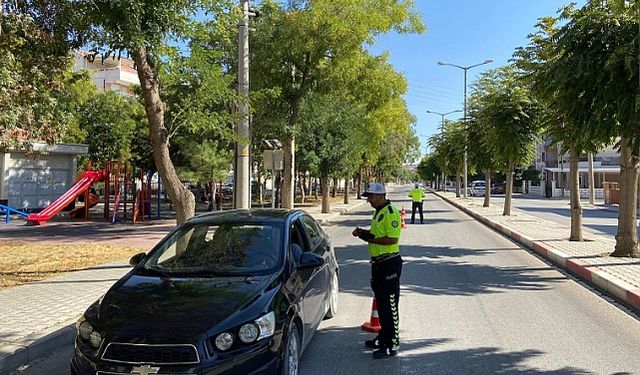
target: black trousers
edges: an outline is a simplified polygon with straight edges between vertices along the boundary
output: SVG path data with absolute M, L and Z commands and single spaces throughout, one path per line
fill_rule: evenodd
M 415 220 L 415 216 L 416 210 L 417 208 L 419 210 L 420 220 L 421 225 L 423 222 L 423 202 L 412 202 L 412 206 L 411 223 L 413 224 Z
M 399 312 L 398 308 L 399 304 L 400 283 L 400 279 L 402 267 L 402 258 L 398 256 L 382 262 L 372 264 L 372 270 L 371 285 L 376 299 L 381 328 L 378 337 L 380 341 L 385 347 L 390 348 L 399 346 Z

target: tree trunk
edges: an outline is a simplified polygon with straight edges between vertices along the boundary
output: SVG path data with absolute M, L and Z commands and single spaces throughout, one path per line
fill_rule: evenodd
M 305 185 L 306 179 L 304 174 L 300 174 L 299 177 L 299 183 L 301 190 L 301 203 L 304 203 L 305 201 L 306 196 L 305 189 Z
M 569 178 L 570 190 L 571 223 L 571 232 L 569 240 L 572 241 L 583 241 L 582 228 L 582 211 L 580 199 L 579 176 L 578 166 L 580 154 L 573 146 L 569 145 L 570 163 L 570 174 Z
M 344 198 L 343 202 L 344 204 L 348 204 L 349 202 L 349 188 L 350 180 L 349 178 L 345 178 L 345 183 Z
M 149 61 L 145 49 L 141 48 L 132 51 L 137 68 L 145 105 L 145 109 L 149 123 L 149 132 L 155 164 L 165 189 L 175 208 L 177 225 L 184 222 L 195 214 L 195 198 L 192 192 L 183 186 L 178 176 L 170 157 L 169 148 L 169 134 L 164 124 L 164 104 L 161 99 L 158 77 L 158 73 Z
M 637 198 L 638 173 L 639 169 L 638 150 L 633 151 L 629 146 L 628 138 L 621 138 L 620 181 L 620 198 L 618 224 L 618 230 L 616 236 L 616 243 L 615 250 L 610 256 L 629 257 L 639 257 L 636 228 Z
M 322 213 L 329 213 L 330 211 L 329 189 L 329 177 L 325 175 L 322 175 L 321 178 L 322 200 Z
M 332 182 L 333 180 L 333 186 L 331 196 L 335 198 L 337 194 L 338 186 L 338 179 L 337 177 L 333 177 Z
M 362 184 L 362 172 L 360 169 L 357 173 L 357 188 L 356 186 L 357 191 L 356 193 L 357 199 L 361 199 L 361 194 L 362 188 L 361 190 Z
M 294 188 L 293 190 L 295 171 L 295 140 L 293 135 L 285 138 L 281 145 L 283 145 L 284 169 L 283 181 L 281 189 L 282 199 L 282 207 L 285 208 L 290 209 L 294 207 Z
M 461 172 L 460 170 L 456 170 L 455 181 L 456 179 L 456 197 L 458 197 L 459 198 L 461 193 L 460 188 L 460 176 Z
M 508 165 L 508 171 L 506 174 L 506 187 L 504 205 L 503 212 L 503 216 L 510 216 L 511 208 L 511 203 L 513 188 L 513 177 L 515 166 L 515 162 L 510 158 Z
M 490 206 L 491 186 L 491 172 L 488 168 L 486 171 L 485 169 L 485 194 L 484 198 L 483 207 L 488 207 Z

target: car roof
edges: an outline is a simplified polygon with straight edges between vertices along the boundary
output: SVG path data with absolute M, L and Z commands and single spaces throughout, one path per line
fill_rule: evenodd
M 304 211 L 295 209 L 291 210 L 283 209 L 259 208 L 253 209 L 243 209 L 209 212 L 198 215 L 188 220 L 187 223 L 205 223 L 242 222 L 285 222 L 294 217 L 304 214 Z

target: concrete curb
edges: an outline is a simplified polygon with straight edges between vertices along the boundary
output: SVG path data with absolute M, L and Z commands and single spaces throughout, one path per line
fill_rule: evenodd
M 560 251 L 544 243 L 528 237 L 509 227 L 489 219 L 435 191 L 431 191 L 437 196 L 482 223 L 552 262 L 562 268 L 568 271 L 582 280 L 611 295 L 618 301 L 640 312 L 640 289 L 636 288 L 620 279 L 601 269 L 596 266 L 592 266 L 581 260 L 568 256 Z
M 11 343 L 6 345 L 0 346 L 0 375 L 8 375 L 20 367 L 33 361 L 48 355 L 56 349 L 74 340 L 76 335 L 75 318 L 73 320 L 62 325 L 38 333 L 17 342 Z M 362 206 L 368 202 L 365 200 L 357 200 L 357 202 L 350 203 L 348 207 L 341 208 L 328 214 L 322 214 L 328 216 L 316 219 L 321 225 L 325 225 L 340 216 Z
M 23 340 L 0 347 L 0 375 L 7 375 L 21 366 L 45 356 L 60 347 L 71 342 L 75 339 L 76 332 L 75 323 L 67 324 L 30 336 Z

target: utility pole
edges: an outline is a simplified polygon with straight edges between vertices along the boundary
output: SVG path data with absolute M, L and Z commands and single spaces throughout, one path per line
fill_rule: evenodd
M 237 140 L 235 150 L 234 189 L 234 208 L 241 209 L 249 209 L 251 205 L 250 162 L 250 141 L 251 137 L 249 119 L 249 107 L 248 103 L 249 83 L 249 0 L 242 0 L 241 5 L 243 14 L 242 19 L 239 25 L 238 44 L 238 93 L 240 97 L 239 110 L 240 118 L 236 127 Z

